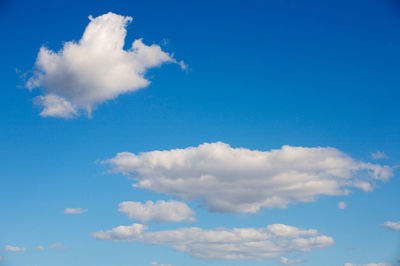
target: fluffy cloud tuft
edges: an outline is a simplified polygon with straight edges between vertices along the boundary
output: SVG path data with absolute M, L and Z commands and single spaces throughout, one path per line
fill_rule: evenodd
M 376 151 L 375 153 L 371 153 L 371 157 L 375 160 L 383 159 L 387 159 L 389 158 L 384 152 L 380 151 Z
M 82 214 L 88 212 L 88 210 L 87 209 L 75 208 L 66 208 L 64 211 L 65 214 Z
M 338 209 L 341 209 L 342 210 L 347 208 L 347 203 L 346 203 L 342 201 L 338 203 Z
M 318 195 L 345 195 L 350 193 L 349 188 L 356 187 L 368 191 L 372 190 L 376 181 L 384 181 L 391 177 L 393 171 L 390 167 L 358 161 L 334 148 L 311 148 L 284 146 L 280 149 L 265 151 L 251 150 L 243 148 L 234 148 L 222 142 L 201 144 L 197 147 L 160 151 L 154 151 L 137 154 L 123 152 L 105 162 L 113 166 L 113 171 L 128 175 L 138 182 L 133 187 L 145 189 L 174 196 L 186 200 L 200 200 L 206 204 L 211 212 L 238 212 L 253 213 L 258 211 L 261 207 L 274 208 L 285 208 L 290 203 L 314 201 Z
M 25 252 L 26 250 L 26 248 L 25 247 L 21 247 L 15 246 L 6 245 L 5 248 L 6 251 L 11 252 Z
M 390 229 L 397 231 L 400 231 L 400 222 L 396 222 L 388 221 L 384 223 L 383 226 Z
M 124 46 L 126 34 L 126 26 L 132 21 L 131 17 L 118 15 L 110 12 L 95 18 L 89 16 L 90 22 L 86 28 L 81 39 L 77 42 L 66 42 L 60 51 L 54 52 L 43 46 L 39 51 L 35 65 L 36 69 L 33 76 L 28 81 L 26 85 L 29 89 L 40 88 L 44 94 L 36 98 L 36 103 L 43 107 L 42 116 L 50 116 L 66 118 L 72 118 L 78 116 L 80 110 L 86 110 L 90 117 L 91 112 L 97 105 L 126 93 L 138 90 L 149 85 L 150 81 L 144 77 L 148 69 L 160 66 L 164 63 L 177 63 L 184 69 L 188 67 L 182 62 L 177 62 L 172 55 L 162 51 L 160 46 L 154 44 L 149 46 L 144 44 L 141 39 L 134 40 L 130 49 L 124 50 Z
M 172 201 L 167 202 L 163 200 L 160 200 L 154 203 L 152 201 L 148 201 L 143 204 L 140 202 L 123 202 L 119 204 L 119 211 L 127 214 L 129 218 L 136 219 L 142 222 L 146 222 L 152 220 L 159 222 L 179 222 L 183 221 L 192 222 L 195 220 L 193 216 L 194 213 L 184 202 Z
M 175 250 L 188 253 L 192 256 L 204 259 L 218 259 L 237 260 L 241 259 L 250 260 L 259 260 L 265 258 L 276 257 L 289 252 L 296 251 L 306 252 L 314 249 L 327 247 L 334 244 L 334 240 L 330 237 L 318 233 L 315 229 L 305 230 L 290 226 L 281 224 L 273 224 L 261 229 L 247 228 L 238 228 L 228 229 L 222 228 L 215 230 L 207 230 L 195 227 L 189 228 L 182 228 L 173 230 L 149 232 L 145 231 L 147 227 L 140 224 L 134 224 L 130 226 L 120 226 L 107 231 L 92 232 L 92 236 L 96 239 L 110 241 L 139 241 L 145 243 L 157 245 L 169 245 Z

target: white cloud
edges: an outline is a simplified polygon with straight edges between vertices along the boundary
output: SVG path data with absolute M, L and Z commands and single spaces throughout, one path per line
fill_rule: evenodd
M 49 94 L 42 96 L 38 96 L 35 100 L 36 103 L 43 106 L 44 108 L 40 114 L 41 116 L 46 117 L 51 117 L 49 116 L 57 117 L 61 117 L 66 119 L 68 118 L 72 118 L 78 115 L 77 110 L 73 107 L 71 103 L 63 98 L 53 94 Z
M 43 249 L 45 248 L 41 245 L 40 245 L 36 247 L 36 250 L 41 251 L 45 250 Z
M 253 213 L 258 211 L 261 207 L 274 208 L 285 208 L 290 203 L 314 201 L 318 195 L 345 195 L 351 192 L 348 188 L 357 187 L 364 188 L 368 192 L 377 181 L 384 181 L 391 177 L 393 171 L 390 167 L 358 161 L 334 148 L 311 148 L 284 146 L 280 149 L 265 151 L 251 150 L 243 148 L 232 148 L 227 144 L 220 142 L 216 143 L 207 143 L 194 147 L 170 150 L 145 152 L 138 154 L 126 152 L 119 153 L 116 157 L 105 161 L 113 167 L 113 171 L 122 173 L 137 181 L 134 187 L 145 189 L 174 196 L 186 200 L 201 200 L 207 205 L 210 211 L 217 212 L 240 212 Z M 360 186 L 363 182 L 370 186 Z
M 375 153 L 371 153 L 371 157 L 375 160 L 383 159 L 387 159 L 389 158 L 385 153 L 380 151 L 376 151 Z
M 8 260 L 4 257 L 0 256 L 0 263 L 1 261 L 5 261 Z
M 344 262 L 344 266 L 394 266 L 394 264 L 388 263 L 375 263 L 359 264 L 347 263 L 349 262 L 345 263 Z
M 384 223 L 383 226 L 396 231 L 400 231 L 400 222 L 396 222 L 388 221 Z
M 54 249 L 65 250 L 68 248 L 61 243 L 57 242 L 58 243 L 54 243 L 50 245 L 50 248 Z
M 285 257 L 281 257 L 279 261 L 280 263 L 285 264 L 293 264 L 302 263 L 305 261 L 301 259 L 290 259 Z
M 172 201 L 167 202 L 163 200 L 160 200 L 155 203 L 148 201 L 143 204 L 140 202 L 123 202 L 119 204 L 119 211 L 127 214 L 129 218 L 136 219 L 142 222 L 146 222 L 152 220 L 159 222 L 178 222 L 185 221 L 192 222 L 195 220 L 193 216 L 195 212 L 189 208 L 184 202 Z
M 147 87 L 151 82 L 145 78 L 147 69 L 160 66 L 164 63 L 175 63 L 180 65 L 183 70 L 188 68 L 183 62 L 177 62 L 171 54 L 162 51 L 160 46 L 154 44 L 149 46 L 144 44 L 141 39 L 135 40 L 129 50 L 124 50 L 125 37 L 127 32 L 126 27 L 133 19 L 128 16 L 121 16 L 110 12 L 95 18 L 89 16 L 90 22 L 86 28 L 81 39 L 77 42 L 72 41 L 66 42 L 60 51 L 54 52 L 43 46 L 39 51 L 35 65 L 34 75 L 28 81 L 26 85 L 29 89 L 40 88 L 43 94 L 36 99 L 36 103 L 43 107 L 42 116 L 52 116 L 66 118 L 72 118 L 78 116 L 80 110 L 87 110 L 89 117 L 93 109 L 98 105 L 108 100 L 116 98 L 120 95 Z
M 25 252 L 26 250 L 26 248 L 25 247 L 21 247 L 15 246 L 6 245 L 5 248 L 6 251 L 11 252 Z
M 306 252 L 314 249 L 327 247 L 334 244 L 334 240 L 330 237 L 318 233 L 315 229 L 305 230 L 294 227 L 281 224 L 275 224 L 262 228 L 257 229 L 251 228 L 241 228 L 208 230 L 195 227 L 189 228 L 182 228 L 174 230 L 147 232 L 147 226 L 140 224 L 134 224 L 130 226 L 120 226 L 108 231 L 101 231 L 92 233 L 94 239 L 110 241 L 139 241 L 145 243 L 156 245 L 167 245 L 178 251 L 185 252 L 192 256 L 204 259 L 218 259 L 237 260 L 241 259 L 252 260 L 257 260 L 279 256 L 289 252 L 297 251 Z
M 170 264 L 161 264 L 157 262 L 151 262 L 150 265 L 155 266 L 173 266 Z
M 86 209 L 76 208 L 66 208 L 64 211 L 65 214 L 80 214 L 85 213 L 89 210 Z
M 338 203 L 338 208 L 341 209 L 342 209 L 342 210 L 347 208 L 347 203 L 346 203 L 342 201 Z

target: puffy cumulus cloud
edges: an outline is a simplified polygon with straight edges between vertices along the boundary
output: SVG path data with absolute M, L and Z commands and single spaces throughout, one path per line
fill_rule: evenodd
M 301 259 L 290 259 L 285 257 L 281 257 L 279 261 L 280 263 L 285 264 L 293 264 L 302 263 L 305 261 Z
M 372 190 L 374 183 L 378 181 L 385 181 L 391 176 L 393 171 L 390 167 L 358 161 L 334 148 L 311 148 L 284 146 L 280 149 L 265 151 L 251 150 L 243 148 L 233 148 L 227 144 L 220 142 L 215 143 L 205 143 L 196 147 L 159 151 L 144 152 L 139 154 L 124 152 L 118 153 L 114 158 L 104 161 L 111 165 L 113 171 L 128 175 L 137 182 L 132 186 L 174 196 L 187 200 L 201 200 L 207 205 L 210 211 L 217 212 L 238 212 L 253 213 L 258 211 L 261 207 L 274 208 L 285 208 L 290 203 L 314 201 L 317 195 L 344 195 L 350 193 L 349 187 L 357 187 L 367 191 Z
M 78 116 L 80 110 L 87 110 L 89 117 L 92 110 L 98 105 L 108 100 L 113 99 L 122 94 L 138 90 L 149 85 L 150 81 L 144 77 L 149 68 L 157 67 L 165 63 L 178 63 L 184 70 L 188 67 L 182 62 L 177 62 L 172 55 L 161 50 L 160 46 L 154 44 L 149 46 L 143 43 L 142 39 L 138 39 L 133 42 L 130 49 L 124 50 L 125 37 L 127 33 L 126 26 L 132 21 L 131 17 L 118 15 L 110 12 L 95 18 L 89 16 L 90 22 L 86 28 L 81 39 L 77 42 L 66 42 L 61 50 L 57 52 L 52 51 L 45 47 L 41 47 L 36 60 L 34 74 L 25 85 L 30 89 L 40 88 L 44 94 L 36 98 L 36 103 L 43 107 L 42 116 L 52 116 L 66 118 L 72 118 Z
M 57 242 L 58 243 L 54 243 L 50 245 L 50 248 L 54 249 L 65 250 L 68 248 L 61 243 Z
M 159 222 L 178 222 L 185 221 L 192 222 L 195 220 L 193 216 L 195 212 L 189 208 L 184 202 L 172 201 L 167 202 L 163 200 L 160 200 L 154 203 L 151 201 L 147 201 L 146 203 L 125 201 L 119 204 L 119 211 L 127 214 L 129 218 L 136 219 L 142 222 L 146 222 L 152 220 Z
M 82 214 L 87 212 L 88 211 L 87 209 L 77 208 L 66 208 L 64 211 L 65 214 Z
M 25 252 L 26 250 L 26 248 L 25 247 L 21 247 L 15 246 L 6 245 L 5 248 L 6 251 L 11 252 Z
M 344 262 L 344 266 L 394 266 L 394 264 L 388 263 L 375 263 L 359 264 L 347 263 L 349 262 L 345 263 Z
M 380 151 L 376 151 L 375 153 L 371 153 L 371 157 L 375 160 L 383 159 L 387 159 L 389 158 L 384 152 Z
M 396 222 L 389 221 L 385 222 L 382 226 L 383 226 L 390 229 L 397 231 L 400 231 L 400 222 Z
M 342 201 L 338 203 L 338 209 L 341 209 L 342 210 L 347 208 L 347 203 L 346 203 Z
M 41 245 L 37 246 L 35 249 L 38 251 L 43 251 L 44 249 L 45 248 Z
M 113 241 L 139 241 L 145 243 L 156 245 L 166 245 L 170 246 L 175 250 L 188 253 L 192 256 L 204 259 L 251 260 L 257 260 L 279 256 L 289 252 L 296 251 L 306 252 L 314 249 L 327 247 L 334 244 L 334 240 L 330 237 L 318 233 L 315 229 L 305 230 L 290 226 L 281 224 L 273 224 L 261 229 L 247 228 L 241 228 L 208 230 L 195 227 L 189 228 L 180 228 L 175 230 L 171 230 L 150 232 L 146 231 L 147 227 L 140 224 L 134 224 L 130 226 L 120 226 L 108 231 L 102 231 L 91 233 L 95 239 Z

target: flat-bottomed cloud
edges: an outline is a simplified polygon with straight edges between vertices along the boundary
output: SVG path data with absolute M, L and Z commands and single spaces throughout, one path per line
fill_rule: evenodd
M 258 260 L 266 258 L 278 257 L 286 253 L 297 251 L 300 252 L 307 252 L 315 249 L 328 247 L 334 244 L 334 240 L 330 237 L 320 234 L 316 229 L 308 229 L 306 230 L 295 227 L 282 224 L 273 224 L 263 228 L 239 228 L 227 229 L 223 228 L 212 230 L 208 230 L 195 227 L 172 230 L 149 232 L 147 231 L 147 226 L 140 224 L 133 224 L 129 226 L 120 226 L 107 231 L 102 231 L 91 233 L 95 239 L 107 241 L 139 241 L 145 243 L 156 245 L 167 245 L 178 251 L 185 252 L 192 256 L 204 259 L 247 260 Z
M 261 207 L 272 208 L 286 208 L 290 203 L 314 201 L 318 195 L 345 195 L 350 193 L 350 188 L 359 188 L 365 191 L 373 191 L 374 184 L 379 181 L 385 181 L 392 176 L 392 167 L 362 162 L 354 159 L 336 149 L 319 147 L 311 148 L 284 146 L 280 149 L 265 151 L 251 150 L 243 148 L 233 148 L 227 144 L 220 142 L 216 143 L 207 143 L 194 147 L 170 150 L 145 152 L 137 154 L 122 152 L 115 157 L 105 161 L 113 167 L 113 171 L 128 175 L 137 182 L 132 186 L 170 195 L 186 200 L 199 200 L 205 203 L 212 212 L 232 213 L 236 212 L 253 213 L 258 211 Z

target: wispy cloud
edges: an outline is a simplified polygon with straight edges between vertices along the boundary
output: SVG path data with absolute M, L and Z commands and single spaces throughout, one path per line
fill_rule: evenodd
M 15 246 L 6 245 L 5 248 L 6 251 L 11 252 L 25 252 L 26 250 L 26 248 L 25 247 L 21 247 Z
M 390 229 L 397 231 L 400 231 L 400 222 L 396 222 L 389 221 L 385 222 L 382 226 L 383 226 Z
M 345 263 L 344 262 L 344 266 L 394 266 L 394 264 L 388 263 L 375 263 L 359 264 L 347 263 L 349 262 Z
M 82 214 L 88 212 L 88 210 L 87 209 L 77 208 L 66 208 L 64 211 L 65 214 Z
M 50 245 L 50 248 L 54 249 L 65 250 L 68 248 L 61 243 L 59 242 L 56 243 L 54 243 Z
M 301 259 L 290 259 L 285 257 L 281 257 L 279 261 L 280 263 L 285 264 L 295 264 L 302 263 L 305 261 Z
M 140 202 L 131 202 L 127 201 L 119 204 L 119 211 L 127 214 L 129 218 L 136 219 L 142 222 L 146 222 L 152 220 L 159 222 L 179 222 L 184 221 L 191 222 L 195 220 L 193 216 L 195 212 L 189 208 L 184 202 L 159 200 L 154 203 L 152 201 L 148 201 L 144 204 Z
M 389 158 L 384 152 L 380 151 L 375 151 L 377 152 L 371 153 L 371 156 L 374 160 L 385 159 Z
M 153 266 L 173 266 L 170 264 L 161 264 L 157 262 L 151 262 L 150 265 Z

